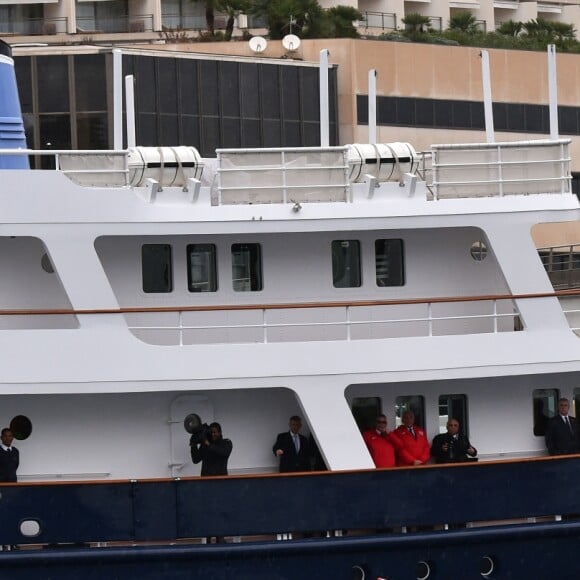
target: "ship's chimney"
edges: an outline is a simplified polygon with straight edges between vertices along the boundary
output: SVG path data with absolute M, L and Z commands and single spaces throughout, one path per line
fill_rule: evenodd
M 11 48 L 4 41 L 0 40 L 0 149 L 26 149 L 27 147 L 17 87 Z M 0 154 L 0 169 L 29 169 L 28 157 L 24 155 L 4 155 Z

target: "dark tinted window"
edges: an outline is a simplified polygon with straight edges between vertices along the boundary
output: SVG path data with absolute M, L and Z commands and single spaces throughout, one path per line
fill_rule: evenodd
M 64 56 L 37 56 L 38 78 L 38 100 L 40 112 L 69 112 L 69 89 L 68 58 Z
M 382 414 L 381 401 L 379 397 L 360 397 L 358 398 L 354 398 L 351 405 L 352 412 L 358 427 L 362 431 L 371 428 L 375 425 L 375 421 L 378 415 Z
M 157 84 L 158 90 L 159 112 L 162 114 L 177 114 L 177 72 L 176 59 L 168 58 L 159 58 L 157 61 Z
M 172 257 L 171 246 L 167 244 L 146 244 L 142 246 L 142 273 L 143 291 L 147 293 L 168 293 L 173 291 Z
M 549 419 L 558 413 L 558 401 L 560 397 L 558 389 L 535 389 L 533 392 L 533 432 L 535 436 L 544 436 Z M 574 401 L 576 407 L 576 394 Z M 575 410 L 578 411 L 578 406 Z
M 336 240 L 332 242 L 332 264 L 333 286 L 336 288 L 344 288 L 361 287 L 360 241 L 356 240 Z
M 403 240 L 399 239 L 381 239 L 375 241 L 376 284 L 380 287 L 395 286 L 401 286 L 405 284 L 404 267 Z
M 219 72 L 219 93 L 221 105 L 221 114 L 225 117 L 240 117 L 240 93 L 239 70 L 239 64 L 235 62 L 229 62 L 225 61 L 220 63 Z
M 438 433 L 447 433 L 446 425 L 449 419 L 456 419 L 459 423 L 459 432 L 469 437 L 469 430 L 467 410 L 467 399 L 466 395 L 460 394 L 453 394 L 451 395 L 443 395 L 439 396 L 439 426 Z
M 407 395 L 396 397 L 395 407 L 396 423 L 397 427 L 402 424 L 402 416 L 404 412 L 408 410 L 413 412 L 415 417 L 415 425 L 426 429 L 425 418 L 425 408 L 424 397 L 420 395 Z
M 233 289 L 240 292 L 253 291 L 259 291 L 263 289 L 261 248 L 259 244 L 233 244 L 231 248 L 232 270 L 232 275 Z
M 107 111 L 107 106 L 106 87 L 107 89 L 105 62 L 104 55 L 78 55 L 74 57 L 76 105 L 78 111 Z
M 193 244 L 187 246 L 188 282 L 188 288 L 190 292 L 213 292 L 217 291 L 216 247 L 212 244 Z

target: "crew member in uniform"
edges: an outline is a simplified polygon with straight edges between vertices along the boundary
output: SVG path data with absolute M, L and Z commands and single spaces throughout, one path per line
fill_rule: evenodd
M 363 438 L 369 450 L 369 452 L 377 468 L 393 467 L 396 465 L 395 446 L 392 436 L 387 430 L 387 419 L 385 415 L 381 414 L 376 419 L 374 427 L 363 432 Z
M 19 451 L 12 444 L 14 438 L 13 433 L 10 428 L 3 428 L 0 435 L 1 444 L 0 445 L 0 482 L 17 482 L 17 470 L 19 466 Z
M 307 438 L 299 433 L 302 425 L 301 418 L 295 415 L 289 418 L 289 431 L 278 434 L 273 449 L 273 453 L 279 460 L 279 470 L 281 473 L 288 472 L 310 471 L 310 460 L 309 443 Z
M 393 436 L 398 443 L 396 447 L 397 455 L 397 466 L 408 466 L 421 465 L 427 463 L 430 457 L 430 446 L 424 430 L 414 424 L 415 417 L 412 411 L 406 410 L 402 416 L 402 424 L 393 432 Z
M 561 398 L 558 402 L 558 414 L 550 419 L 548 423 L 545 435 L 546 445 L 550 455 L 561 455 L 577 453 L 579 449 L 578 442 L 578 436 L 576 419 L 568 415 L 570 405 L 569 400 L 565 398 Z
M 475 458 L 477 451 L 471 444 L 466 436 L 459 433 L 459 424 L 458 420 L 454 418 L 450 418 L 447 423 L 447 433 L 440 434 L 434 437 L 431 448 L 431 455 L 436 463 L 441 463 L 464 462 Z

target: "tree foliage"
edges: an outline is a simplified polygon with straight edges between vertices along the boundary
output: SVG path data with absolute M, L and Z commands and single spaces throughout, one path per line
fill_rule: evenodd
M 468 34 L 475 34 L 479 32 L 478 24 L 476 18 L 471 12 L 465 10 L 458 12 L 451 17 L 449 21 L 448 28 L 451 30 L 459 30 Z

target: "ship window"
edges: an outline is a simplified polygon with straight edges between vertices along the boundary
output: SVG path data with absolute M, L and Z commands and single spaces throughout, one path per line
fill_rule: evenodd
M 349 288 L 361 286 L 360 242 L 357 240 L 336 240 L 332 242 L 332 258 L 333 284 L 335 288 Z
M 233 287 L 234 291 L 244 292 L 249 291 L 259 291 L 263 290 L 261 248 L 259 244 L 233 244 L 231 248 L 232 260 L 232 271 Z
M 533 392 L 533 433 L 537 436 L 544 436 L 549 419 L 556 415 L 557 411 L 558 403 L 560 396 L 558 389 L 535 389 Z M 576 394 L 575 392 L 574 403 L 576 407 Z
M 187 246 L 188 276 L 188 288 L 190 292 L 213 292 L 217 291 L 216 246 L 212 244 L 192 244 Z
M 440 395 L 438 400 L 439 410 L 439 423 L 438 428 L 440 433 L 447 433 L 447 423 L 450 418 L 456 419 L 459 423 L 461 433 L 469 437 L 467 410 L 467 399 L 466 395 L 460 394 L 454 394 L 452 395 Z
M 416 425 L 424 429 L 426 428 L 425 421 L 425 408 L 424 397 L 420 395 L 409 395 L 405 396 L 400 396 L 396 397 L 395 406 L 395 426 L 397 427 L 402 424 L 402 416 L 404 412 L 408 410 L 413 412 L 415 416 L 415 425 Z
M 403 239 L 380 239 L 375 241 L 375 253 L 376 283 L 378 287 L 401 286 L 405 284 L 404 274 Z
M 171 245 L 167 244 L 146 244 L 142 246 L 142 271 L 143 291 L 147 293 L 167 293 L 172 292 L 173 288 L 172 257 Z
M 473 260 L 481 262 L 487 257 L 488 252 L 487 245 L 482 241 L 476 241 L 471 245 L 470 252 L 471 256 Z
M 376 419 L 378 415 L 382 414 L 381 399 L 378 397 L 359 397 L 353 399 L 351 406 L 352 412 L 358 427 L 362 431 L 373 427 Z
M 580 411 L 580 390 L 579 388 L 575 388 L 573 394 L 573 409 L 574 415 L 575 417 L 579 417 Z

